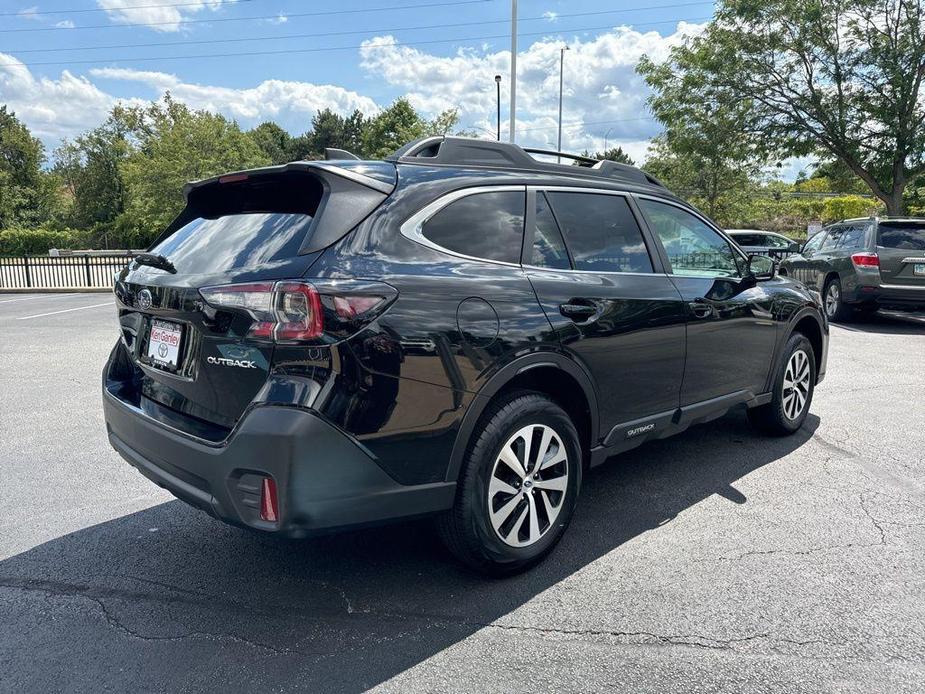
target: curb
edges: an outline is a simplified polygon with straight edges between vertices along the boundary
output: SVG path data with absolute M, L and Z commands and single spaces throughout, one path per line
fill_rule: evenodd
M 14 288 L 0 287 L 0 294 L 47 294 L 70 293 L 112 293 L 113 289 L 109 287 L 57 287 L 51 288 L 47 287 L 35 288 Z

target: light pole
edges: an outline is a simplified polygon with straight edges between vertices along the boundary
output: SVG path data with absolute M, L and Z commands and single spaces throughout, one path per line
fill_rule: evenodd
M 560 74 L 558 120 L 558 142 L 557 151 L 562 152 L 562 119 L 563 97 L 563 78 L 564 56 L 564 52 L 569 50 L 569 46 L 567 45 L 560 49 Z M 557 163 L 561 163 L 561 157 L 557 157 Z
M 607 151 L 607 147 L 608 137 L 610 133 L 613 129 L 613 127 L 611 127 L 605 132 L 604 141 L 604 153 L 608 152 Z
M 511 74 L 510 79 L 511 83 L 510 96 L 510 142 L 515 143 L 516 103 L 516 70 L 517 48 L 517 0 L 512 0 L 511 39 Z
M 497 107 L 497 135 L 496 139 L 500 142 L 501 136 L 501 125 L 500 86 L 502 78 L 501 75 L 495 75 L 494 80 L 495 78 L 496 85 L 497 97 L 496 101 Z

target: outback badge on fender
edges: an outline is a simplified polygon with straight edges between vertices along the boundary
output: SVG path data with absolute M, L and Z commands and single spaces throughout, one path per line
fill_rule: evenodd
M 209 356 L 206 360 L 208 364 L 252 369 L 256 369 L 257 367 L 254 361 L 250 360 L 243 360 L 226 358 Z

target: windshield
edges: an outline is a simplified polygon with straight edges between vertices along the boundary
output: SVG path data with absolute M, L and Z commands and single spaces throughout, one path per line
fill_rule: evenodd
M 878 243 L 879 247 L 919 251 L 925 251 L 925 223 L 895 222 L 881 222 L 878 231 Z

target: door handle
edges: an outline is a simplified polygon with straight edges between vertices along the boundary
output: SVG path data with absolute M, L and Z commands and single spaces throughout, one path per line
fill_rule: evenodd
M 694 316 L 699 319 L 704 319 L 713 315 L 714 311 L 713 307 L 710 304 L 706 303 L 704 299 L 698 299 L 688 303 Z
M 565 317 L 578 322 L 587 320 L 596 315 L 598 310 L 596 306 L 582 303 L 567 303 L 559 305 L 559 312 Z

